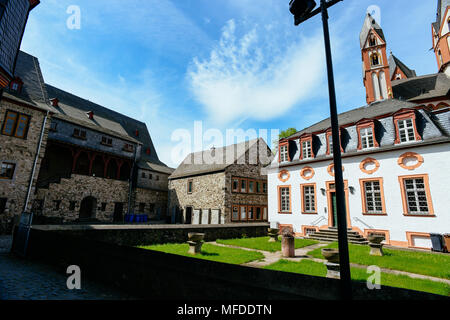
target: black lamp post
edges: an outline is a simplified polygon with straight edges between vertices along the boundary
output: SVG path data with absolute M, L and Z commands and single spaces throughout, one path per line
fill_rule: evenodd
M 327 65 L 330 105 L 330 112 L 331 118 L 333 146 L 340 146 L 340 138 L 336 98 L 331 50 L 328 21 L 328 8 L 344 0 L 332 0 L 327 2 L 326 0 L 320 0 L 320 7 L 314 10 L 316 3 L 314 0 L 290 0 L 290 12 L 294 15 L 296 26 L 320 13 L 322 15 Z M 340 261 L 340 271 L 342 295 L 343 299 L 351 299 L 352 295 L 349 257 L 347 235 L 347 221 L 345 197 L 343 176 L 342 171 L 342 161 L 340 147 L 333 148 L 337 210 L 338 238 Z

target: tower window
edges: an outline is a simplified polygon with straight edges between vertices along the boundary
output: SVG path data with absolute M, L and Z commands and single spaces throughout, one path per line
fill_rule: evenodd
M 371 57 L 371 60 L 372 66 L 378 66 L 380 64 L 380 60 L 378 55 L 377 53 L 373 53 Z
M 369 39 L 369 46 L 375 46 L 376 44 L 376 38 L 373 36 L 372 35 Z

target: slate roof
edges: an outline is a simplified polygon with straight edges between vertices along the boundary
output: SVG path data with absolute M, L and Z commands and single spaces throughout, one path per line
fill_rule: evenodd
M 415 70 L 413 70 L 409 69 L 406 65 L 391 53 L 390 57 L 389 58 L 389 69 L 391 77 L 392 77 L 397 67 L 401 68 L 400 69 L 406 76 L 408 78 L 416 77 L 417 76 Z
M 160 161 L 145 123 L 129 117 L 97 104 L 45 83 L 40 68 L 38 59 L 30 54 L 20 51 L 18 56 L 15 75 L 21 79 L 24 83 L 20 94 L 9 89 L 4 90 L 4 97 L 10 98 L 16 101 L 26 103 L 40 109 L 51 112 L 53 117 L 66 121 L 130 141 L 142 145 L 142 150 L 139 163 L 147 167 L 151 164 L 158 167 L 158 171 L 170 173 L 171 168 L 167 167 L 164 163 Z M 49 100 L 53 98 L 58 98 L 59 102 L 59 107 L 53 107 Z M 90 111 L 94 111 L 94 119 L 92 120 L 85 114 Z M 145 151 L 150 147 L 150 155 Z M 136 137 L 136 130 L 140 134 Z
M 442 97 L 450 97 L 450 80 L 444 73 L 439 73 L 435 74 L 427 75 L 405 79 L 396 80 L 392 81 L 393 94 L 395 98 L 401 99 L 413 102 L 414 101 L 419 101 L 424 99 L 428 99 Z
M 192 153 L 187 156 L 169 178 L 170 179 L 174 179 L 187 177 L 197 175 L 223 171 L 231 165 L 236 163 L 245 155 L 248 150 L 254 146 L 266 148 L 270 151 L 270 150 L 265 141 L 261 138 L 260 138 L 224 147 Z M 222 161 L 219 163 L 208 164 L 208 160 L 218 154 L 222 154 Z M 272 156 L 267 163 L 260 163 L 264 166 L 270 164 L 273 157 Z
M 16 64 L 15 76 L 20 78 L 23 82 L 22 91 L 19 93 L 8 88 L 4 88 L 3 96 L 14 100 L 21 103 L 25 103 L 31 105 L 36 108 L 46 111 L 55 111 L 52 107 L 48 105 L 48 98 L 46 90 L 43 86 L 44 82 L 39 63 L 37 58 L 22 51 L 19 51 Z
M 339 126 L 342 126 L 352 124 L 366 118 L 375 118 L 375 117 L 395 112 L 403 108 L 412 108 L 416 106 L 416 104 L 396 99 L 389 99 L 387 100 L 378 101 L 369 105 L 342 113 L 338 115 Z M 300 131 L 289 137 L 286 139 L 297 138 L 304 134 L 323 132 L 332 127 L 330 118 L 328 118 Z
M 378 35 L 382 38 L 384 42 L 386 42 L 385 37 L 383 31 L 379 25 L 373 17 L 369 14 L 367 14 L 360 34 L 360 45 L 361 49 L 364 48 L 368 35 L 371 29 L 373 28 Z

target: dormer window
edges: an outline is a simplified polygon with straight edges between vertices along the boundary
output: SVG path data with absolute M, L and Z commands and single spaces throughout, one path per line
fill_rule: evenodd
M 94 112 L 92 111 L 90 111 L 85 114 L 87 115 L 89 119 L 93 120 L 94 118 Z
M 135 147 L 131 144 L 126 143 L 125 145 L 124 143 L 124 147 L 123 150 L 127 152 L 133 152 L 134 148 Z
M 301 152 L 300 159 L 303 160 L 310 159 L 314 158 L 313 147 L 313 138 L 312 134 L 306 134 L 300 137 L 300 144 Z
M 412 142 L 422 140 L 417 130 L 416 123 L 416 115 L 414 110 L 403 110 L 394 115 L 394 122 L 396 130 L 396 144 Z
M 109 138 L 105 136 L 103 136 L 102 139 L 101 144 L 107 146 L 112 146 L 112 138 Z
M 75 128 L 73 132 L 73 137 L 80 139 L 81 139 L 85 140 L 86 138 L 86 131 L 84 130 L 80 130 L 82 129 Z
M 357 123 L 358 141 L 358 150 L 362 150 L 374 148 L 379 147 L 378 141 L 376 140 L 375 133 L 375 121 L 373 120 L 361 120 L 361 121 Z
M 329 155 L 333 155 L 333 140 L 332 135 L 329 135 L 327 136 L 328 140 L 327 138 L 328 142 L 328 153 Z
M 23 84 L 22 80 L 20 78 L 16 78 L 10 82 L 10 89 L 15 92 L 20 93 L 22 88 Z
M 302 151 L 303 159 L 308 159 L 312 158 L 312 142 L 311 140 L 307 140 L 302 142 Z
M 288 143 L 285 143 L 279 146 L 279 152 L 280 156 L 279 161 L 281 162 L 285 162 L 289 161 L 288 147 Z
M 398 126 L 400 141 L 402 143 L 413 141 L 415 141 L 414 127 L 413 124 L 412 119 L 407 119 L 403 120 L 398 120 Z

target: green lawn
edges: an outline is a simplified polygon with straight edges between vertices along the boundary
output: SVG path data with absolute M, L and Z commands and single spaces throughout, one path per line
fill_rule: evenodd
M 381 285 L 408 289 L 432 293 L 441 295 L 450 296 L 450 286 L 444 283 L 441 283 L 428 280 L 416 279 L 401 275 L 395 275 L 381 272 Z M 303 260 L 299 262 L 296 262 L 284 260 L 279 261 L 264 268 L 266 269 L 287 272 L 297 273 L 315 276 L 325 277 L 327 272 L 326 266 L 324 264 L 308 260 Z M 351 276 L 353 280 L 360 281 L 367 281 L 368 275 L 365 269 L 355 268 L 351 268 Z
M 370 248 L 366 246 L 349 244 L 349 248 L 350 262 L 363 265 L 375 265 L 379 267 L 409 272 L 419 274 L 432 276 L 441 278 L 450 279 L 450 255 L 435 254 L 425 252 L 407 251 L 391 249 L 383 249 L 385 256 L 381 257 L 373 256 L 369 255 Z M 321 249 L 326 248 L 338 248 L 338 243 L 333 243 L 325 247 L 311 251 L 307 254 L 317 258 L 324 259 L 321 253 Z
M 163 245 L 142 246 L 138 248 L 150 250 L 158 251 L 190 257 L 201 259 L 214 261 L 233 264 L 241 264 L 256 260 L 260 260 L 264 258 L 263 254 L 258 252 L 239 249 L 222 247 L 210 244 L 204 244 L 202 247 L 202 254 L 196 255 L 192 255 L 188 254 L 189 244 L 165 244 Z
M 217 243 L 236 246 L 265 251 L 272 252 L 281 251 L 281 242 L 268 242 L 269 237 L 260 237 L 256 238 L 231 239 L 223 240 L 216 240 Z M 318 243 L 318 241 L 306 239 L 295 239 L 295 249 L 301 248 L 312 245 Z

